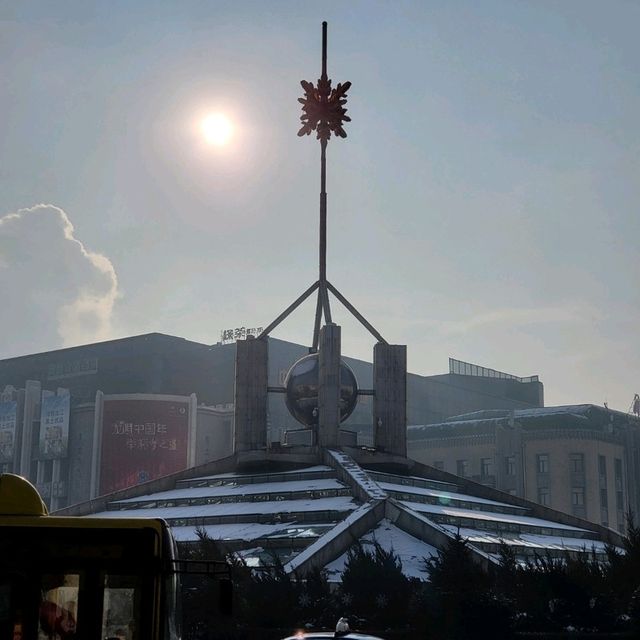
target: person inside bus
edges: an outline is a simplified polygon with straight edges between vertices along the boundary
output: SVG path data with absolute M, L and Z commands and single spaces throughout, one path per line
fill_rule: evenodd
M 75 638 L 76 630 L 76 621 L 71 609 L 61 607 L 49 600 L 45 600 L 41 602 L 39 616 L 41 630 L 51 638 L 58 640 L 65 640 Z

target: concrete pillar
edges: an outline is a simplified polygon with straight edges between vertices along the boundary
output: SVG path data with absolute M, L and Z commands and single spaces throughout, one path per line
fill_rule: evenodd
M 195 393 L 191 393 L 189 400 L 189 415 L 188 438 L 188 452 L 187 467 L 189 468 L 196 465 L 196 453 L 197 431 L 197 397 Z
M 27 380 L 25 386 L 25 392 L 24 407 L 21 440 L 20 463 L 18 473 L 33 482 L 35 479 L 35 472 L 32 472 L 32 451 L 34 435 L 33 422 L 40 418 L 39 413 L 41 398 L 41 385 L 39 381 Z
M 94 425 L 92 447 L 91 479 L 90 484 L 90 499 L 98 498 L 99 492 L 102 442 L 104 398 L 104 393 L 99 390 L 96 392 L 94 418 Z
M 338 447 L 338 436 L 340 417 L 339 401 L 340 397 L 340 366 L 341 344 L 341 326 L 331 323 L 321 328 L 319 343 L 319 382 L 318 401 L 319 417 L 317 443 L 323 447 Z
M 406 392 L 407 368 L 406 345 L 391 345 L 383 343 L 377 343 L 374 348 L 373 389 L 374 387 L 373 418 L 374 446 L 389 453 L 401 456 L 406 456 Z
M 235 400 L 235 415 L 234 452 L 262 449 L 266 449 L 267 435 L 267 398 L 268 376 L 268 344 L 266 340 L 250 337 L 245 340 L 236 341 Z

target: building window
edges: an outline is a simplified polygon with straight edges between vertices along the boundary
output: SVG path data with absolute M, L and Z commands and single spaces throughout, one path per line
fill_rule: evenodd
M 434 468 L 435 468 L 439 470 L 444 470 L 444 461 L 438 460 L 436 462 L 435 460 L 433 464 Z
M 571 491 L 571 502 L 573 506 L 585 506 L 585 495 L 583 487 L 573 487 Z
M 481 458 L 481 475 L 486 477 L 493 474 L 493 458 Z
M 598 460 L 599 474 L 606 477 L 606 457 L 602 455 L 598 455 Z
M 505 469 L 506 475 L 511 476 L 516 476 L 516 461 L 514 455 L 505 457 Z
M 468 461 L 466 460 L 457 460 L 456 466 L 457 470 L 457 475 L 463 477 L 467 477 L 468 475 Z
M 617 457 L 614 461 L 614 471 L 616 487 L 618 489 L 622 489 L 622 483 L 623 479 L 622 472 L 622 460 Z
M 547 474 L 549 471 L 549 454 L 538 454 L 536 457 L 536 463 L 537 473 L 542 474 Z
M 619 510 L 623 510 L 624 506 L 623 505 L 624 500 L 623 493 L 622 459 L 615 458 L 614 461 L 614 475 L 616 498 L 616 508 Z
M 570 471 L 574 473 L 584 473 L 584 454 L 580 453 L 571 453 L 569 459 Z
M 607 509 L 608 507 L 608 495 L 606 487 L 605 487 L 601 489 L 600 490 L 600 496 L 601 508 L 603 509 Z
M 550 493 L 548 488 L 538 488 L 537 495 L 537 502 L 542 505 L 546 506 L 550 506 Z

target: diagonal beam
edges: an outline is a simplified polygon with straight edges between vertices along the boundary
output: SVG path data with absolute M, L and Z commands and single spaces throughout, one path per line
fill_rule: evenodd
M 283 312 L 269 325 L 268 325 L 257 338 L 260 339 L 268 336 L 268 334 L 284 320 L 319 287 L 320 283 L 321 282 L 317 281 L 312 285 L 302 294 Z
M 319 293 L 322 299 L 322 304 L 324 313 L 325 323 L 330 324 L 332 323 L 332 319 L 330 306 L 326 280 L 320 282 L 320 286 Z
M 321 294 L 320 290 L 319 290 L 317 299 L 315 317 L 313 337 L 312 348 L 312 352 L 315 353 L 318 351 L 319 339 L 319 335 L 321 323 L 323 306 L 322 303 Z
M 357 310 L 328 280 L 325 285 L 336 297 L 351 313 L 378 341 L 384 344 L 388 343 L 381 335 Z

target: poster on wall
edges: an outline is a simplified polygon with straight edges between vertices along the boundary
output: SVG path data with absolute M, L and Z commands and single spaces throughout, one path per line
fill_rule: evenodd
M 40 459 L 54 459 L 65 458 L 67 454 L 69 428 L 70 400 L 70 394 L 55 395 L 50 392 L 44 392 L 41 401 L 41 415 L 39 445 L 39 451 Z
M 189 406 L 187 399 L 183 402 L 170 400 L 105 398 L 103 408 L 102 436 L 99 493 L 103 495 L 132 486 L 182 470 L 187 467 L 188 454 Z
M 0 402 L 0 462 L 9 462 L 13 461 L 15 449 L 16 426 L 17 420 L 17 401 Z

